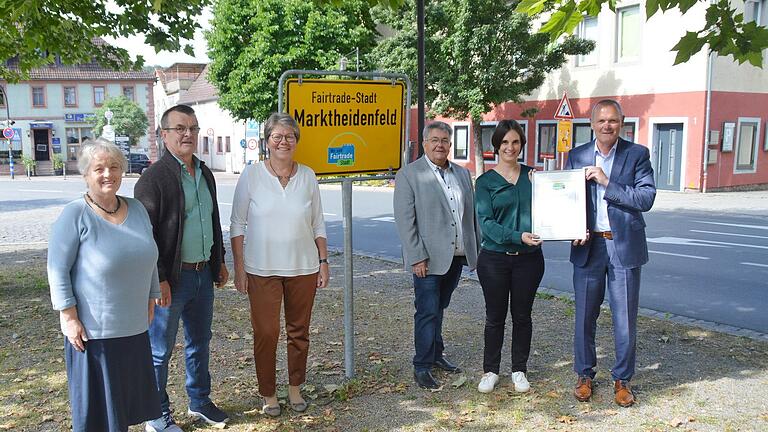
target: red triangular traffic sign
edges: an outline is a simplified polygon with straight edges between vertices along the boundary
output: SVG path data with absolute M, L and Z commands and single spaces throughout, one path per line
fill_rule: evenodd
M 555 112 L 554 118 L 564 120 L 570 120 L 574 118 L 570 103 L 567 97 L 567 94 L 564 93 L 563 97 L 560 102 Z

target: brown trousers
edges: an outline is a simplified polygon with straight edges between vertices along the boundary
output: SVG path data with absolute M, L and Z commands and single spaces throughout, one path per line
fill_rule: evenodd
M 280 312 L 282 300 L 285 299 L 285 320 L 287 339 L 287 359 L 290 385 L 297 386 L 305 382 L 309 342 L 309 325 L 316 291 L 317 273 L 291 277 L 274 276 L 264 277 L 248 274 L 248 291 L 254 343 L 254 358 L 260 394 L 265 397 L 275 396 L 276 392 L 276 352 L 280 331 Z

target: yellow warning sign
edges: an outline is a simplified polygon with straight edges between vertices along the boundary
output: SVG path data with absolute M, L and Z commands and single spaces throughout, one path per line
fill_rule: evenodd
M 557 148 L 557 152 L 565 152 L 569 151 L 572 147 L 572 121 L 559 121 L 557 131 L 558 129 Z
M 333 175 L 359 173 L 378 173 L 398 170 L 401 166 L 404 129 L 404 84 L 399 82 L 367 80 L 353 81 L 308 79 L 292 79 L 287 81 L 286 96 L 287 112 L 298 122 L 301 137 L 294 156 L 296 160 L 310 167 L 319 175 Z

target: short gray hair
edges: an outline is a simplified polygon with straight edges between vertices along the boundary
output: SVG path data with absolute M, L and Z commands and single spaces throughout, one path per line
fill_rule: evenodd
M 105 153 L 110 160 L 117 161 L 124 173 L 128 167 L 128 161 L 120 148 L 110 141 L 100 137 L 95 139 L 87 139 L 82 144 L 78 156 L 78 169 L 81 174 L 85 175 L 88 170 L 93 159 L 96 154 L 101 153 Z
M 295 119 L 286 113 L 276 113 L 271 114 L 265 123 L 264 130 L 265 138 L 269 139 L 272 131 L 275 127 L 280 126 L 286 127 L 292 129 L 296 137 L 296 141 L 298 142 L 300 137 L 300 131 L 299 126 Z
M 161 119 L 161 128 L 165 129 L 170 127 L 168 123 L 168 118 L 169 114 L 173 112 L 178 112 L 190 116 L 196 116 L 194 109 L 186 105 L 180 104 L 172 107 L 168 109 L 162 114 Z
M 590 121 L 594 120 L 596 114 L 602 107 L 613 106 L 620 116 L 622 123 L 624 119 L 624 115 L 621 107 L 618 101 L 611 99 L 604 99 L 597 102 L 593 107 L 591 112 Z
M 452 130 L 451 126 L 444 122 L 440 121 L 434 121 L 425 126 L 423 133 L 423 140 L 426 141 L 429 136 L 430 132 L 434 129 L 442 130 L 448 133 L 448 137 L 452 137 Z

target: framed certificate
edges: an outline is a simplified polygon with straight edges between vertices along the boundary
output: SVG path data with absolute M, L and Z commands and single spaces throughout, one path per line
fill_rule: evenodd
M 539 235 L 542 240 L 566 240 L 585 239 L 587 228 L 587 205 L 585 173 L 584 169 L 536 172 L 533 176 L 532 187 L 532 227 L 533 233 Z

